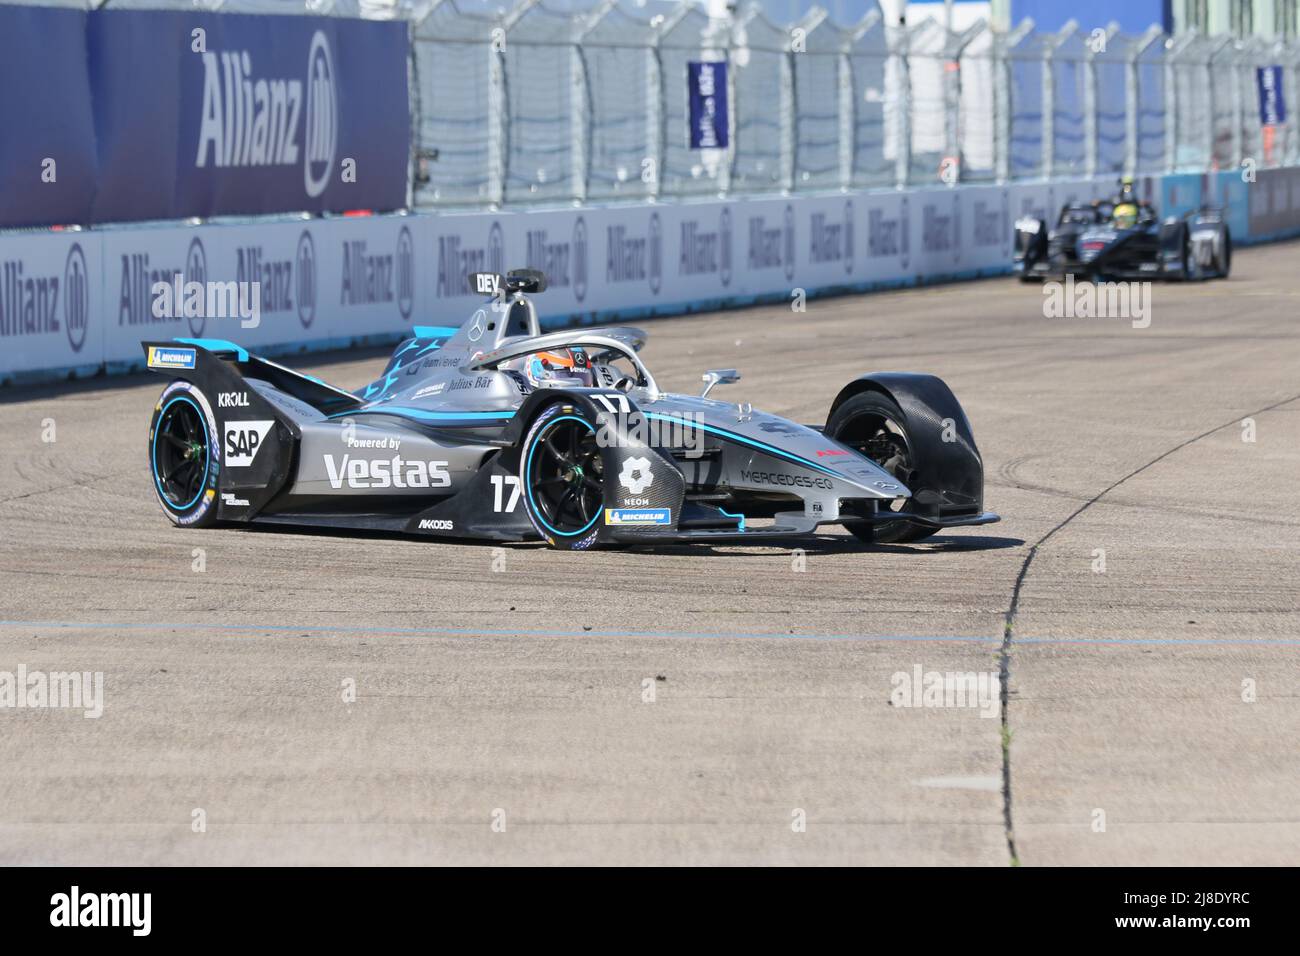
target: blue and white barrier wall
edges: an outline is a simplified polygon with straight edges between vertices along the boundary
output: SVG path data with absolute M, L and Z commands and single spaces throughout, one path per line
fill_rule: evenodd
M 282 353 L 396 339 L 414 324 L 458 325 L 484 301 L 467 290 L 466 274 L 528 266 L 545 270 L 551 287 L 536 299 L 546 324 L 616 320 L 783 300 L 799 289 L 812 296 L 1006 273 L 1010 269 L 1014 219 L 1027 213 L 1051 218 L 1065 201 L 1109 193 L 1115 182 L 1107 179 L 616 207 L 263 221 L 244 224 L 166 225 L 0 235 L 0 381 L 8 383 L 126 371 L 141 366 L 140 340 L 176 337 L 222 337 L 263 352 Z M 1138 186 L 1165 213 L 1180 213 L 1210 200 L 1227 206 L 1235 242 L 1264 241 L 1300 233 L 1300 169 L 1263 170 L 1248 184 L 1236 173 L 1146 178 Z M 260 325 L 246 329 L 238 317 L 161 318 L 154 315 L 152 288 L 179 275 L 186 281 L 260 283 Z

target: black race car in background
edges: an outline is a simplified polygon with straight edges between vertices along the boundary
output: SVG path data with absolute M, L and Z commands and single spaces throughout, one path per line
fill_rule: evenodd
M 1026 282 L 1041 278 L 1060 278 L 1067 274 L 1100 280 L 1183 279 L 1227 278 L 1231 270 L 1232 239 L 1221 210 L 1206 207 L 1181 217 L 1168 217 L 1161 221 L 1150 203 L 1120 200 L 1066 203 L 1052 228 L 1044 220 L 1026 216 L 1016 221 L 1013 271 Z

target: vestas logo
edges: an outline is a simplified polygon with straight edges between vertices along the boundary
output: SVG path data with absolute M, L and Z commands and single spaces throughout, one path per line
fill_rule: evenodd
M 78 242 L 70 248 L 65 264 L 64 289 L 64 323 L 69 343 L 74 353 L 79 353 L 84 345 L 88 329 L 90 305 L 89 300 L 89 278 L 84 254 Z
M 464 245 L 460 234 L 450 233 L 438 237 L 438 259 L 436 293 L 437 298 L 453 298 L 473 293 L 467 277 L 473 273 L 492 273 L 498 275 L 504 274 L 504 244 L 502 231 L 499 223 L 494 221 L 489 228 L 486 246 L 478 247 Z
M 297 311 L 300 322 L 304 328 L 310 328 L 315 314 L 317 295 L 317 275 L 316 256 L 313 239 L 309 230 L 304 229 L 299 239 L 295 256 L 296 276 Z
M 202 110 L 195 163 L 199 169 L 211 164 L 217 168 L 271 166 L 290 166 L 303 161 L 305 194 L 313 198 L 321 195 L 328 183 L 338 143 L 338 123 L 336 81 L 329 45 L 324 33 L 316 30 L 310 43 L 304 104 L 304 82 L 300 79 L 258 77 L 254 73 L 251 52 L 244 50 L 201 53 L 204 74 Z M 300 112 L 305 139 L 301 156 L 299 146 Z
M 196 282 L 206 287 L 208 272 L 205 250 L 201 239 L 196 236 L 191 242 L 187 250 L 184 279 L 187 288 L 189 283 Z M 199 309 L 197 314 L 188 315 L 188 323 L 193 337 L 202 337 L 205 328 L 206 318 L 203 310 Z

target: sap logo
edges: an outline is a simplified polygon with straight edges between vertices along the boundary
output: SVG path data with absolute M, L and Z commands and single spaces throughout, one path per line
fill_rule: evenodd
M 204 74 L 201 115 L 195 165 L 203 169 L 210 160 L 216 168 L 289 165 L 299 162 L 299 118 L 302 113 L 306 140 L 302 155 L 305 193 L 311 197 L 321 196 L 328 183 L 338 142 L 338 104 L 331 53 L 324 32 L 318 30 L 313 36 L 308 54 L 305 111 L 303 79 L 258 77 L 254 74 L 251 52 L 244 50 L 201 53 Z
M 399 455 L 387 460 L 371 460 L 343 455 L 340 461 L 331 454 L 324 456 L 330 486 L 338 490 L 346 484 L 349 488 L 363 489 L 448 487 L 451 483 L 446 461 L 403 460 Z
M 249 399 L 247 393 L 241 392 L 223 392 L 218 394 L 218 408 L 249 407 Z
M 269 420 L 228 422 L 225 427 L 225 453 L 227 466 L 244 467 L 251 465 L 262 445 L 263 440 L 274 423 Z
M 421 519 L 418 526 L 419 530 L 434 531 L 451 531 L 454 527 L 453 521 L 445 519 Z

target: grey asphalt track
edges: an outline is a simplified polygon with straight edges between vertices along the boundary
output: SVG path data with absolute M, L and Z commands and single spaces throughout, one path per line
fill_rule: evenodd
M 0 675 L 20 669 L 103 672 L 104 710 L 0 708 L 0 864 L 346 863 L 1253 864 L 1300 864 L 1300 245 L 1240 251 L 1230 282 L 1154 287 L 1150 328 L 1117 319 L 1044 319 L 1040 290 L 1008 279 L 810 302 L 804 315 L 780 306 L 654 321 L 645 357 L 664 387 L 695 392 L 703 368 L 739 366 L 745 379 L 714 394 L 818 423 L 841 384 L 869 369 L 929 370 L 946 378 L 966 407 L 986 461 L 986 503 L 1003 523 L 940 535 L 921 545 L 865 548 L 843 532 L 769 546 L 582 553 L 331 534 L 172 528 L 158 508 L 145 467 L 146 424 L 163 380 L 145 377 L 0 392 Z M 906 706 L 894 692 L 916 670 L 993 675 L 993 706 Z M 374 378 L 383 354 L 308 356 L 291 362 L 351 389 Z

